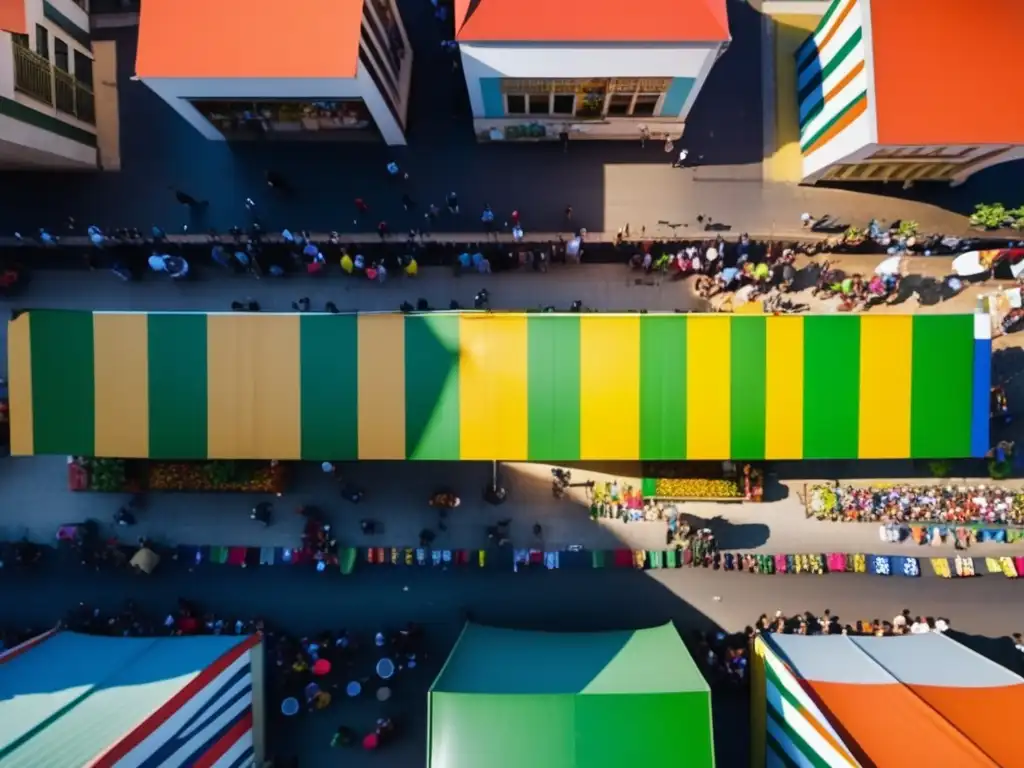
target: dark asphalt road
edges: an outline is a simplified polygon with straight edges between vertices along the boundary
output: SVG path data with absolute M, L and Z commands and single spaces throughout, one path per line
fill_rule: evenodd
M 94 223 L 106 228 L 159 224 L 171 233 L 190 221 L 168 187 L 173 185 L 211 203 L 205 218 L 191 222 L 193 230 L 244 225 L 249 217 L 242 204 L 247 195 L 256 199 L 258 215 L 266 226 L 345 231 L 372 229 L 384 218 L 395 232 L 419 226 L 423 212 L 404 213 L 399 199 L 406 190 L 418 205 L 440 204 L 451 189 L 461 195 L 463 217 L 442 223 L 445 231 L 473 231 L 479 229 L 478 211 L 488 202 L 501 217 L 518 208 L 529 231 L 556 231 L 564 227 L 563 210 L 568 203 L 574 207 L 574 224 L 595 231 L 613 230 L 623 222 L 605 222 L 605 166 L 613 164 L 665 164 L 665 154 L 656 143 L 642 150 L 638 142 L 579 141 L 564 155 L 558 145 L 478 145 L 473 141 L 464 82 L 438 43 L 453 34 L 431 17 L 432 5 L 422 0 L 399 0 L 416 59 L 410 109 L 410 147 L 392 150 L 382 145 L 314 143 L 207 142 L 140 82 L 133 82 L 136 29 L 102 30 L 99 35 L 117 40 L 121 110 L 122 173 L 9 173 L 0 175 L 0 229 L 28 231 L 43 225 L 57 230 L 70 215 L 83 227 Z M 733 41 L 727 53 L 717 62 L 689 118 L 684 139 L 691 157 L 708 167 L 760 164 L 763 150 L 760 77 L 761 17 L 743 0 L 729 0 Z M 960 211 L 983 199 L 1017 203 L 1024 163 L 983 172 L 957 191 L 919 185 L 912 194 Z M 286 176 L 297 191 L 288 200 L 270 195 L 262 176 L 270 168 Z M 384 166 L 395 159 L 411 176 L 401 189 L 389 179 Z M 358 228 L 352 224 L 355 197 L 367 199 L 372 211 Z M 722 211 L 717 218 L 742 221 L 742 211 Z M 881 186 L 873 192 L 899 196 L 902 190 Z M 618 200 L 628 199 L 628 191 L 617 190 Z M 663 194 L 677 195 L 677 186 Z
M 1020 628 L 1019 615 L 1007 607 L 1019 604 L 1021 585 L 998 577 L 982 577 L 970 582 L 843 576 L 817 577 L 768 577 L 684 570 L 653 574 L 631 571 L 592 570 L 548 572 L 439 571 L 363 566 L 351 577 L 280 567 L 247 570 L 209 566 L 190 573 L 182 566 L 168 562 L 149 580 L 120 574 L 85 572 L 71 565 L 55 565 L 37 574 L 0 573 L 0 625 L 47 627 L 80 600 L 108 612 L 130 598 L 160 616 L 183 597 L 225 617 L 262 617 L 296 635 L 344 627 L 366 636 L 382 628 L 395 628 L 412 619 L 425 625 L 431 658 L 407 679 L 397 681 L 390 709 L 409 731 L 385 759 L 388 766 L 422 766 L 425 749 L 425 692 L 455 640 L 466 609 L 478 621 L 515 627 L 579 631 L 650 626 L 672 619 L 686 637 L 693 629 L 740 629 L 762 612 L 830 609 L 843 618 L 890 618 L 905 607 L 916 613 L 950 616 L 956 628 L 979 634 L 1002 635 Z M 293 722 L 274 723 L 273 736 L 280 745 L 296 745 L 312 766 L 333 763 L 326 746 L 334 729 L 342 722 L 367 729 L 382 706 L 370 700 L 343 701 L 326 713 Z M 746 706 L 743 698 L 729 692 L 716 698 L 716 746 L 721 766 L 741 765 L 746 755 Z M 380 757 L 351 753 L 352 765 L 380 765 Z M 368 671 L 375 660 L 369 656 L 362 661 Z

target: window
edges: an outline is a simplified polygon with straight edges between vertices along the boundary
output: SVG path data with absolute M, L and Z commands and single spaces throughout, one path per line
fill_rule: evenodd
M 631 113 L 632 116 L 654 116 L 658 102 L 661 97 L 657 94 L 640 94 L 636 96 Z
M 513 94 L 506 94 L 506 113 L 511 115 L 522 114 L 526 114 L 527 110 L 527 97 L 523 95 Z
M 575 106 L 575 95 L 571 94 L 555 94 L 553 97 L 552 109 L 551 110 L 552 114 L 565 115 L 570 115 L 574 114 Z
M 47 29 L 37 23 L 35 30 L 35 43 L 36 53 L 49 61 L 49 34 Z
M 76 80 L 83 85 L 91 89 L 93 85 L 93 61 L 87 56 L 75 50 L 74 57 L 74 75 Z
M 606 114 L 610 116 L 625 116 L 629 115 L 634 96 L 630 94 L 614 94 L 608 100 Z
M 68 45 L 61 39 L 55 36 L 54 41 L 54 65 L 60 70 L 66 72 L 70 72 L 69 52 Z
M 528 99 L 528 112 L 532 115 L 543 115 L 550 114 L 550 96 L 544 95 L 531 95 Z

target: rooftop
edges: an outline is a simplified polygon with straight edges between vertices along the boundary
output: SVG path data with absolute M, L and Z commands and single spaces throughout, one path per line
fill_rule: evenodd
M 871 3 L 871 28 L 879 145 L 941 145 L 1024 144 L 1024 66 L 1012 55 L 997 64 L 995 80 L 991 52 L 1015 50 L 1024 21 L 1024 3 L 1001 0 L 977 0 L 942 3 L 940 12 L 932 0 L 892 0 Z
M 1024 703 L 1024 679 L 942 634 L 929 633 L 902 637 L 875 638 L 871 637 L 772 635 L 768 643 L 801 678 L 816 703 L 833 718 L 833 724 L 853 739 L 846 745 L 862 754 L 864 764 L 893 764 L 893 723 L 897 721 L 904 743 L 913 744 L 914 760 L 923 764 L 937 764 L 985 766 L 1014 764 L 1019 758 L 1014 720 Z
M 726 0 L 649 0 L 640 6 L 631 6 L 611 0 L 454 0 L 456 39 L 461 42 L 482 43 L 490 42 L 601 43 L 675 43 L 722 42 L 730 39 Z
M 25 766 L 84 766 L 104 753 L 200 677 L 205 670 L 247 639 L 238 637 L 150 638 L 103 637 L 56 631 L 0 657 L 0 768 L 21 768 Z
M 363 0 L 291 0 L 286 3 L 260 4 L 258 9 L 248 0 L 145 0 L 140 15 L 136 75 L 141 78 L 213 78 L 217 79 L 278 78 L 353 78 L 357 72 Z

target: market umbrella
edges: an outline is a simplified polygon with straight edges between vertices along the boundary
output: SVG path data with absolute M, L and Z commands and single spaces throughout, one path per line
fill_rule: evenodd
M 307 684 L 304 690 L 304 695 L 307 702 L 311 702 L 320 691 L 320 687 L 316 682 L 312 682 Z
M 143 547 L 138 550 L 129 563 L 133 568 L 146 574 L 151 574 L 160 561 L 160 557 L 149 548 Z
M 347 684 L 346 689 L 346 694 L 350 697 L 356 697 L 360 695 L 361 691 L 361 684 L 357 681 L 352 681 Z
M 312 668 L 312 674 L 315 676 L 324 676 L 330 673 L 331 669 L 331 664 L 329 660 L 320 657 L 314 664 Z
M 982 261 L 982 253 L 978 251 L 971 251 L 960 255 L 953 260 L 952 265 L 952 269 L 955 274 L 964 277 L 969 277 L 983 274 L 988 271 L 990 267 L 985 265 Z
M 395 671 L 395 664 L 388 658 L 381 658 L 376 665 L 376 671 L 378 675 L 382 679 L 386 680 L 392 677 Z
M 900 273 L 902 258 L 900 254 L 886 259 L 877 265 L 874 271 L 875 275 L 897 275 Z
M 1018 279 L 1023 272 L 1024 274 L 1024 260 L 1010 265 L 1011 273 L 1014 279 Z
M 371 750 L 376 749 L 379 745 L 379 737 L 374 732 L 364 737 L 362 745 L 365 750 Z
M 281 708 L 282 714 L 288 717 L 294 716 L 298 713 L 300 706 L 298 700 L 293 697 L 288 697 L 282 701 Z
M 389 687 L 384 686 L 379 688 L 376 693 L 376 697 L 379 702 L 384 702 L 390 699 L 392 691 Z

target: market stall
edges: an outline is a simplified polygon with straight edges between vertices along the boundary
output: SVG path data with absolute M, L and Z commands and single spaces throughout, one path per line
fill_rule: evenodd
M 180 460 L 342 460 L 365 459 L 574 461 L 578 460 L 718 461 L 749 462 L 778 459 L 955 458 L 986 455 L 988 445 L 991 339 L 988 315 L 862 315 L 752 316 L 657 314 L 460 313 L 382 314 L 102 313 L 36 310 L 21 314 L 8 326 L 13 453 Z

